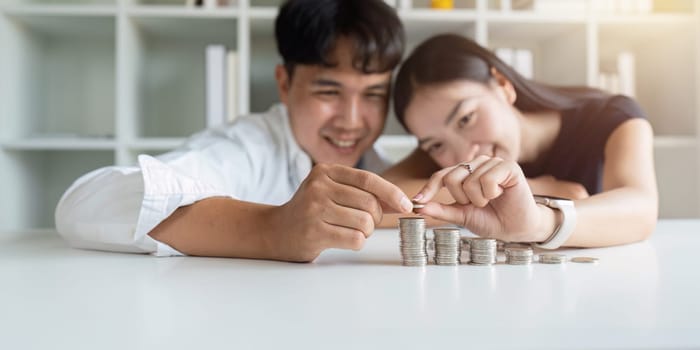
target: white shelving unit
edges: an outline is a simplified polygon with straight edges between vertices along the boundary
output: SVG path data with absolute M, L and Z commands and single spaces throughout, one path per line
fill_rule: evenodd
M 278 61 L 272 26 L 281 0 L 239 0 L 227 7 L 204 9 L 184 6 L 185 0 L 0 0 L 0 187 L 5 199 L 0 205 L 0 230 L 53 227 L 53 210 L 62 192 L 81 174 L 101 166 L 133 164 L 139 153 L 161 153 L 177 146 L 183 138 L 205 127 L 204 48 L 210 44 L 223 44 L 239 52 L 239 113 L 262 111 L 277 99 L 272 68 Z M 577 11 L 543 12 L 511 9 L 510 0 L 455 0 L 454 10 L 430 10 L 430 0 L 387 0 L 396 6 L 406 26 L 409 49 L 435 33 L 452 32 L 472 37 L 485 46 L 523 48 L 533 51 L 535 79 L 555 84 L 576 85 L 596 85 L 601 64 L 623 50 L 633 52 L 637 61 L 636 78 L 637 98 L 648 114 L 657 135 L 655 145 L 662 217 L 699 217 L 700 209 L 700 0 L 655 0 L 655 12 L 644 14 L 597 13 L 601 0 L 580 0 Z M 400 158 L 415 143 L 390 116 L 382 143 L 394 158 Z

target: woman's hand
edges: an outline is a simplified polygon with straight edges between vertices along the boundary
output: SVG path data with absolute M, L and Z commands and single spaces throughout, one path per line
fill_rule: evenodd
M 551 196 L 576 200 L 587 198 L 590 196 L 586 189 L 582 184 L 574 182 L 556 179 L 556 178 L 550 175 L 544 175 L 534 178 L 528 178 L 527 180 L 533 193 L 538 195 Z
M 536 204 L 527 181 L 520 167 L 516 162 L 504 160 L 497 157 L 480 156 L 470 162 L 458 164 L 452 167 L 443 169 L 433 174 L 422 190 L 414 197 L 414 201 L 426 204 L 424 208 L 417 210 L 419 214 L 454 223 L 465 227 L 477 235 L 513 242 L 526 242 L 543 241 L 550 236 L 556 225 L 556 214 L 550 209 Z M 455 203 L 447 205 L 429 202 L 442 187 L 446 188 L 455 199 Z

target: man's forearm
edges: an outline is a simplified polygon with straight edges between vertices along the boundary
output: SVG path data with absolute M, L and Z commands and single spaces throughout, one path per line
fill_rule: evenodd
M 187 255 L 202 256 L 274 259 L 278 259 L 270 237 L 275 233 L 270 221 L 271 212 L 274 207 L 260 204 L 239 201 L 223 197 L 216 197 L 199 201 L 191 205 L 178 208 L 173 214 L 151 231 L 149 235 L 159 241 L 167 244 Z

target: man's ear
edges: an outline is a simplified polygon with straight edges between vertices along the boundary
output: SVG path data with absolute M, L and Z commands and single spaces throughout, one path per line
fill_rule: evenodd
M 506 99 L 511 105 L 514 104 L 517 98 L 517 94 L 512 83 L 501 73 L 494 67 L 490 67 L 490 72 L 498 86 L 504 94 Z
M 275 77 L 280 101 L 286 105 L 288 101 L 289 90 L 290 88 L 291 80 L 286 68 L 283 64 L 278 64 L 275 68 Z

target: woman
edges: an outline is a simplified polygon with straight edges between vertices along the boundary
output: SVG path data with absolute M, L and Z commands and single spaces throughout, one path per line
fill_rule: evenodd
M 653 132 L 638 104 L 628 97 L 610 95 L 596 89 L 549 86 L 524 78 L 490 52 L 469 39 L 456 35 L 447 34 L 433 37 L 417 47 L 402 66 L 396 78 L 394 109 L 401 124 L 419 139 L 419 149 L 384 175 L 409 193 L 418 193 L 413 200 L 426 205 L 418 213 L 429 217 L 462 225 L 476 234 L 513 242 L 539 242 L 542 248 L 556 248 L 560 246 L 595 247 L 615 245 L 643 240 L 652 233 L 657 220 L 658 202 L 653 157 Z M 533 193 L 570 198 L 574 202 L 534 198 Z

